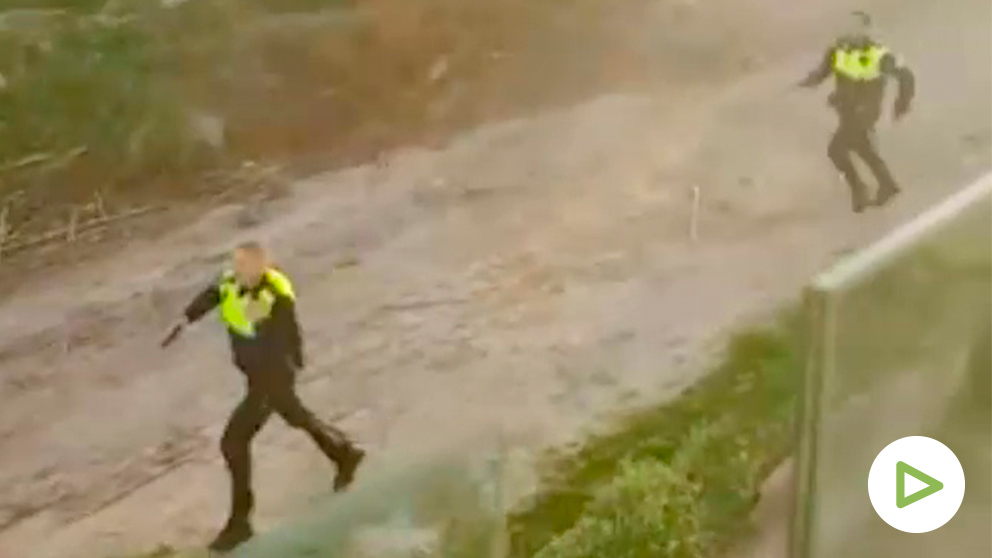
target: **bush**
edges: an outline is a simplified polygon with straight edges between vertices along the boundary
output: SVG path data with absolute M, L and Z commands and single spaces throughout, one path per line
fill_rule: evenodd
M 658 462 L 632 462 L 624 465 L 618 477 L 602 490 L 576 525 L 555 539 L 537 554 L 535 558 L 596 558 L 607 556 L 618 558 L 652 558 L 660 556 L 675 558 L 695 558 L 700 555 L 699 528 L 697 517 L 698 499 L 701 488 L 698 482 L 691 481 L 687 471 L 679 470 L 679 466 Z

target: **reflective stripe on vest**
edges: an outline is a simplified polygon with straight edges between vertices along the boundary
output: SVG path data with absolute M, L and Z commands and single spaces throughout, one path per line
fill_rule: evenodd
M 871 81 L 877 79 L 881 76 L 881 62 L 889 50 L 879 46 L 873 46 L 862 50 L 858 49 L 846 50 L 838 49 L 834 52 L 833 69 L 838 74 L 855 81 Z
M 237 282 L 233 272 L 225 273 L 219 285 L 220 297 L 220 317 L 231 331 L 244 337 L 254 337 L 256 330 L 256 324 L 266 319 L 270 316 L 275 299 L 277 295 L 285 296 L 291 299 L 296 299 L 291 284 L 285 275 L 278 271 L 270 268 L 264 272 L 263 281 L 264 285 L 255 298 L 249 291 L 241 295 L 242 288 Z

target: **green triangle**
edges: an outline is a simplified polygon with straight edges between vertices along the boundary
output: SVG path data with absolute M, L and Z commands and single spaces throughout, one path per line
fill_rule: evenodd
M 896 481 L 897 487 L 896 502 L 897 508 L 904 508 L 943 489 L 943 483 L 903 462 L 899 461 L 896 465 Z M 927 484 L 927 487 L 914 493 L 909 496 L 905 496 L 905 475 L 909 474 L 918 480 Z

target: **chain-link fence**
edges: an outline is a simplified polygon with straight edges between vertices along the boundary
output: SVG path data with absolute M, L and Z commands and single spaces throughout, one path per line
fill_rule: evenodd
M 992 374 L 988 362 L 992 293 L 992 173 L 815 280 L 806 297 L 812 325 L 802 413 L 799 461 L 798 503 L 792 548 L 792 558 L 960 557 L 992 557 L 992 493 L 989 482 L 992 477 Z M 905 534 L 887 525 L 874 513 L 867 491 L 868 472 L 877 454 L 894 440 L 913 435 L 937 438 L 954 451 L 964 466 L 967 485 L 965 500 L 955 519 L 942 528 L 927 534 Z

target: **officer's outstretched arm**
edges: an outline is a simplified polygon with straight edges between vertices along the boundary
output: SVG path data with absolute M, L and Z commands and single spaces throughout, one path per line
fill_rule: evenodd
M 173 343 L 182 333 L 187 325 L 198 320 L 218 305 L 220 301 L 220 294 L 218 285 L 215 283 L 210 285 L 198 293 L 185 309 L 183 319 L 171 326 L 161 342 L 162 348 L 167 347 Z
M 161 342 L 162 348 L 167 347 L 173 343 L 183 332 L 187 324 L 193 323 L 201 318 L 219 304 L 220 300 L 220 293 L 218 283 L 213 283 L 198 293 L 194 298 L 187 306 L 184 312 L 183 319 L 172 325 L 169 329 Z
M 897 81 L 898 87 L 897 97 L 894 106 L 894 112 L 897 118 L 906 114 L 909 110 L 915 95 L 915 77 L 912 71 L 898 60 L 893 54 L 887 54 L 882 61 L 882 71 L 888 76 L 893 78 Z
M 184 316 L 189 323 L 195 322 L 214 309 L 220 302 L 220 291 L 217 283 L 212 283 L 197 294 L 187 306 L 184 312 Z
M 832 74 L 833 68 L 834 47 L 830 47 L 825 53 L 817 67 L 812 70 L 798 85 L 801 87 L 806 87 L 810 88 L 815 87 L 823 83 Z

